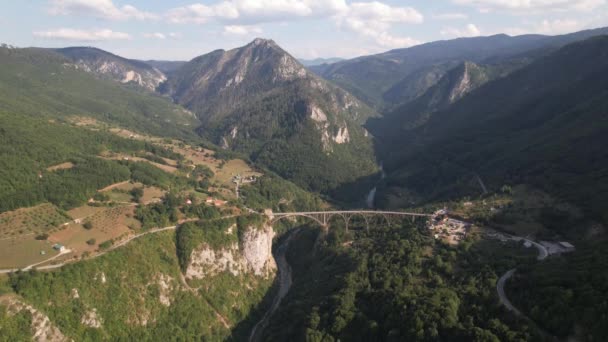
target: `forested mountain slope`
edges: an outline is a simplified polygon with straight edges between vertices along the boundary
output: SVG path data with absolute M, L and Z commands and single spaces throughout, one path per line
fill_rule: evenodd
M 400 104 L 423 93 L 439 79 L 438 75 L 442 75 L 458 63 L 466 62 L 498 64 L 502 61 L 520 57 L 525 61 L 527 56 L 541 55 L 572 42 L 607 33 L 607 27 L 558 36 L 527 35 L 517 36 L 498 35 L 486 37 L 462 38 L 451 40 L 433 42 L 405 49 L 398 49 L 375 55 L 361 57 L 328 65 L 314 66 L 310 68 L 323 77 L 336 83 L 370 105 L 377 108 L 390 107 Z
M 280 308 L 272 317 L 263 337 L 263 341 L 457 341 L 536 341 L 541 339 L 526 322 L 514 318 L 499 306 L 494 286 L 499 274 L 513 265 L 527 259 L 531 255 L 508 259 L 501 254 L 513 247 L 472 240 L 458 248 L 437 242 L 428 233 L 428 229 L 407 223 L 393 224 L 390 228 L 379 226 L 367 230 L 344 232 L 337 223 L 327 235 L 311 228 L 302 229 L 292 243 L 286 257 L 293 270 L 293 285 Z
M 45 202 L 51 202 L 63 208 L 69 208 L 85 202 L 96 190 L 119 181 L 129 180 L 130 174 L 129 167 L 96 157 L 104 151 L 123 152 L 143 151 L 151 147 L 141 142 L 121 138 L 111 133 L 77 127 L 83 122 L 97 121 L 101 126 L 106 125 L 130 129 L 135 132 L 157 134 L 161 136 L 189 139 L 197 138 L 193 131 L 198 121 L 186 111 L 157 96 L 127 88 L 108 80 L 100 80 L 85 72 L 77 70 L 61 55 L 46 49 L 0 48 L 0 60 L 3 66 L 0 70 L 0 136 L 2 157 L 0 161 L 0 212 Z M 74 166 L 69 169 L 50 172 L 47 167 L 70 161 Z
M 164 136 L 193 136 L 192 131 L 199 121 L 185 110 L 172 104 L 168 100 L 150 93 L 122 86 L 113 81 L 101 80 L 86 72 L 81 70 L 70 60 L 58 53 L 51 50 L 34 48 L 20 49 L 4 47 L 0 49 L 0 61 L 4 67 L 0 69 L 0 109 L 13 114 L 38 116 L 47 115 L 57 118 L 84 117 L 91 117 L 102 121 L 136 130 Z
M 403 134 L 401 138 L 385 148 L 386 165 L 390 174 L 384 193 L 384 199 L 392 198 L 394 204 L 418 199 L 463 194 L 478 191 L 477 181 L 469 181 L 478 175 L 493 189 L 505 184 L 530 183 L 564 199 L 579 203 L 590 212 L 605 219 L 605 207 L 608 182 L 604 171 L 608 165 L 608 154 L 603 147 L 606 143 L 608 124 L 606 120 L 608 82 L 608 36 L 602 36 L 569 45 L 501 79 L 488 83 L 449 107 L 432 115 L 426 124 Z
M 377 139 L 379 144 L 386 143 L 392 139 L 401 139 L 404 130 L 409 130 L 421 126 L 428 120 L 432 113 L 445 108 L 453 104 L 490 80 L 504 76 L 522 65 L 518 63 L 503 65 L 480 65 L 470 62 L 463 62 L 446 73 L 432 86 L 427 89 L 423 94 L 385 114 L 383 117 L 370 119 L 367 124 L 370 130 L 378 133 Z
M 339 185 L 373 173 L 375 168 L 370 138 L 361 126 L 374 112 L 342 89 L 330 84 L 308 71 L 294 58 L 270 40 L 257 39 L 246 46 L 228 51 L 218 50 L 194 59 L 177 70 L 159 89 L 180 104 L 193 111 L 202 122 L 199 133 L 224 148 L 247 153 L 252 159 L 301 185 L 317 191 L 330 191 Z

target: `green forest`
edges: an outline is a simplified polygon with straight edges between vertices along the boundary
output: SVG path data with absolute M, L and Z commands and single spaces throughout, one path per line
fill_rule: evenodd
M 288 251 L 288 260 L 293 269 L 294 284 L 286 298 L 286 302 L 273 317 L 270 326 L 265 332 L 264 341 L 403 341 L 407 340 L 426 341 L 448 340 L 453 341 L 528 341 L 541 339 L 535 330 L 525 322 L 517 319 L 498 304 L 495 286 L 499 275 L 514 265 L 533 258 L 533 253 L 519 256 L 518 245 L 503 246 L 485 241 L 470 240 L 455 248 L 437 242 L 420 229 L 409 224 L 400 227 L 386 228 L 378 227 L 369 231 L 359 231 L 350 236 L 343 231 L 331 229 L 327 237 L 319 241 L 319 231 L 304 228 Z
M 515 274 L 513 280 L 508 283 L 507 291 L 513 298 L 513 302 L 527 315 L 543 328 L 553 334 L 562 338 L 572 336 L 585 341 L 605 341 L 608 337 L 608 257 L 606 253 L 608 246 L 606 241 L 580 244 L 576 252 L 553 258 L 541 263 L 528 265 L 519 269 Z

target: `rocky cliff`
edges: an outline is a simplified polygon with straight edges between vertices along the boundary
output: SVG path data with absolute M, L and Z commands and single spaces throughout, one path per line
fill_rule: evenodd
M 272 241 L 275 234 L 271 226 L 267 225 L 263 225 L 260 229 L 254 226 L 247 227 L 240 237 L 238 242 L 234 242 L 223 247 L 219 248 L 213 248 L 209 243 L 203 242 L 191 252 L 190 261 L 185 272 L 186 279 L 202 279 L 206 277 L 215 275 L 222 272 L 229 272 L 234 275 L 239 275 L 245 273 L 250 273 L 256 276 L 267 278 L 273 276 L 276 269 L 276 265 L 272 253 Z M 226 231 L 226 234 L 236 234 L 236 225 Z
M 96 48 L 88 47 L 72 47 L 54 50 L 72 60 L 74 68 L 94 74 L 98 78 L 114 80 L 125 84 L 130 83 L 134 84 L 152 91 L 156 89 L 158 85 L 166 80 L 166 76 L 159 70 L 145 63 L 139 61 L 127 59 Z

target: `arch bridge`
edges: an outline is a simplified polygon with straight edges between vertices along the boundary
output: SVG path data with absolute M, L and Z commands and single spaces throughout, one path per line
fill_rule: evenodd
M 370 222 L 370 218 L 377 216 L 380 216 L 384 218 L 386 222 L 390 224 L 389 218 L 400 217 L 410 217 L 414 220 L 418 217 L 431 217 L 431 214 L 408 212 L 386 211 L 364 210 L 347 210 L 343 211 L 317 211 L 305 212 L 269 213 L 270 221 L 271 224 L 277 222 L 281 219 L 302 217 L 310 219 L 316 222 L 325 229 L 327 229 L 330 221 L 333 217 L 339 216 L 344 220 L 347 232 L 352 218 L 357 216 L 363 218 L 366 224 L 367 229 L 369 229 Z

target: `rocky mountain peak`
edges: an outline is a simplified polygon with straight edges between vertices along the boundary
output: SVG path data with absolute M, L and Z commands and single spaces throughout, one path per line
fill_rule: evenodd
M 269 46 L 280 48 L 272 39 L 259 38 L 255 38 L 249 45 L 256 46 Z

